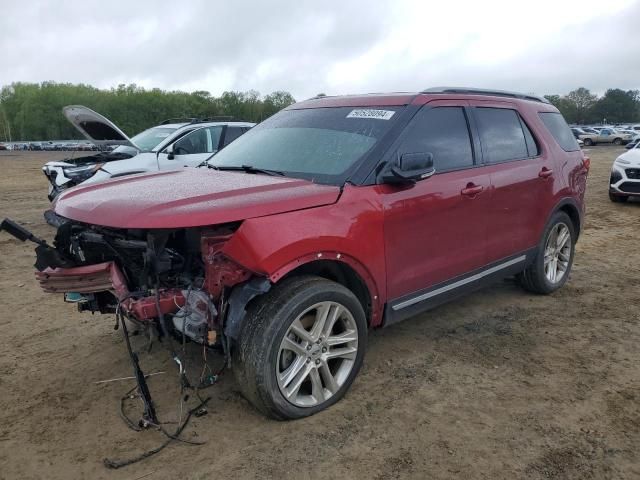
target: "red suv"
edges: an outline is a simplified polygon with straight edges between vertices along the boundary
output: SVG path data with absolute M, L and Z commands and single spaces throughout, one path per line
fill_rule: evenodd
M 384 94 L 312 98 L 283 110 L 244 135 L 201 167 L 132 176 L 67 191 L 55 203 L 55 212 L 64 219 L 52 247 L 7 219 L 2 226 L 16 237 L 37 240 L 37 277 L 45 292 L 62 292 L 82 310 L 120 314 L 170 344 L 173 335 L 224 350 L 246 397 L 265 414 L 278 419 L 302 418 L 332 405 L 345 394 L 363 363 L 368 329 L 393 324 L 501 278 L 514 275 L 526 290 L 547 295 L 567 282 L 583 220 L 585 184 L 589 165 L 559 111 L 542 98 L 508 92 L 440 87 L 415 94 Z

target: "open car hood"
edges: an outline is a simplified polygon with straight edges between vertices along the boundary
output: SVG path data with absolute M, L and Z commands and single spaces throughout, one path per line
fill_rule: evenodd
M 135 148 L 140 151 L 141 149 L 121 130 L 113 123 L 105 117 L 90 109 L 84 106 L 78 105 L 71 105 L 63 108 L 63 114 L 72 125 L 84 136 L 96 145 L 103 145 L 107 144 L 112 145 L 127 145 Z
M 185 168 L 185 169 L 134 175 L 118 178 L 102 183 L 76 187 L 65 192 L 57 198 L 54 208 L 56 214 L 69 219 L 89 224 L 118 228 L 184 228 L 219 224 L 335 203 L 340 196 L 340 188 L 335 186 L 319 185 L 306 180 L 239 172 L 217 171 L 200 168 Z

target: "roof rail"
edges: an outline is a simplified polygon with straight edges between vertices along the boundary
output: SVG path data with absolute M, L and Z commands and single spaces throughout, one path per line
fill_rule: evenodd
M 175 118 L 170 118 L 165 120 L 160 123 L 160 125 L 163 125 L 175 123 L 192 123 L 197 120 L 197 118 L 191 117 L 177 117 Z
M 175 123 L 183 123 L 192 124 L 210 122 L 221 122 L 240 121 L 231 116 L 213 116 L 211 117 L 200 118 L 192 117 L 184 117 L 170 118 L 160 123 L 160 125 L 163 125 Z
M 223 122 L 238 121 L 232 116 L 211 116 L 213 117 L 208 117 L 200 119 L 195 120 L 193 123 L 209 122 Z
M 475 88 L 459 87 L 435 87 L 431 88 L 427 88 L 419 93 L 432 94 L 445 94 L 449 93 L 458 94 L 485 95 L 499 96 L 534 101 L 550 104 L 550 102 L 544 97 L 516 92 Z
M 330 97 L 329 96 L 323 93 L 320 93 L 307 99 L 304 101 L 314 100 L 324 98 Z

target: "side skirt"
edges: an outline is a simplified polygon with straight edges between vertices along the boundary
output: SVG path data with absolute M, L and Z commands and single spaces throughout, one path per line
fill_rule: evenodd
M 390 301 L 386 304 L 384 326 L 388 326 L 416 315 L 474 291 L 485 287 L 505 278 L 523 271 L 534 259 L 536 248 L 532 249 L 504 259 L 468 273 L 425 289 Z

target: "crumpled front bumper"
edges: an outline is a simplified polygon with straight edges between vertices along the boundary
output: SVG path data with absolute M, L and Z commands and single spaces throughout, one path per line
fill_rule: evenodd
M 114 262 L 106 262 L 99 264 L 67 268 L 48 268 L 42 271 L 36 271 L 35 275 L 42 289 L 48 293 L 64 293 L 68 292 L 87 293 L 95 293 L 103 291 L 112 291 L 120 301 L 129 295 L 124 275 Z
M 102 292 L 111 292 L 118 300 L 123 311 L 141 321 L 148 320 L 159 316 L 158 305 L 162 314 L 174 313 L 185 304 L 185 298 L 182 291 L 178 289 L 169 289 L 160 291 L 157 296 L 151 295 L 135 299 L 130 294 L 124 275 L 118 266 L 112 261 L 98 264 L 67 268 L 48 268 L 42 271 L 36 271 L 35 276 L 44 292 L 51 293 L 67 293 L 72 292 L 84 294 L 92 294 Z

